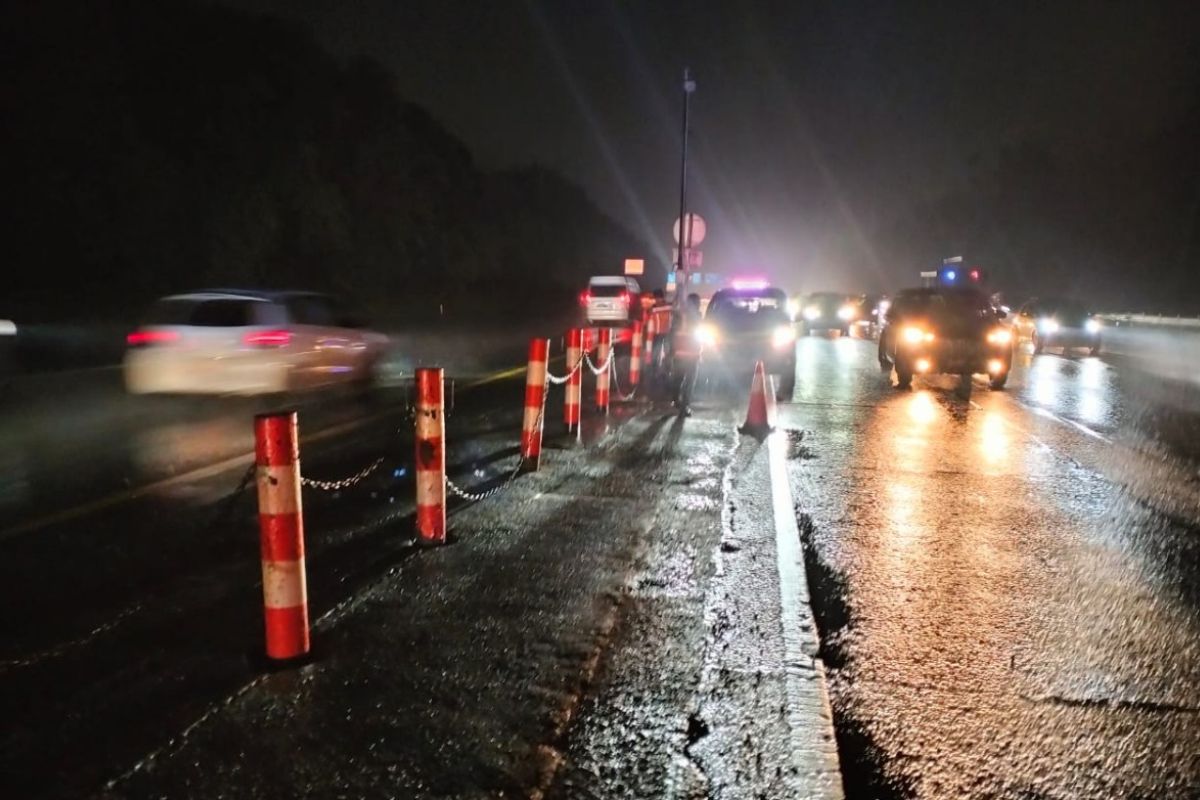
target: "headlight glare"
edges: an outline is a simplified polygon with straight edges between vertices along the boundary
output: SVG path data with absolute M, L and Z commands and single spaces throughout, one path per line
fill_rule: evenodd
M 1056 333 L 1059 329 L 1059 323 L 1054 318 L 1044 318 L 1038 321 L 1038 328 L 1041 332 L 1049 334 Z
M 998 328 L 990 331 L 987 335 L 987 343 L 999 345 L 1009 344 L 1012 340 L 1012 332 L 1006 328 Z
M 796 337 L 795 330 L 790 326 L 779 326 L 773 331 L 772 338 L 773 345 L 777 348 L 785 347 L 795 341 Z
M 807 307 L 804 311 L 804 315 L 807 320 L 817 320 L 821 315 L 820 308 L 814 305 Z
M 1085 323 L 1085 327 L 1088 333 L 1095 334 L 1100 332 L 1102 325 L 1100 321 L 1096 319 L 1090 319 Z
M 717 329 L 710 324 L 703 324 L 697 327 L 694 335 L 697 341 L 703 345 L 715 345 L 718 339 Z
M 917 344 L 923 342 L 933 341 L 934 337 L 933 333 L 925 331 L 917 327 L 911 326 L 902 329 L 901 334 L 904 341 L 909 344 Z
M 855 316 L 855 310 L 854 306 L 847 304 L 839 308 L 837 315 L 843 321 L 849 320 Z

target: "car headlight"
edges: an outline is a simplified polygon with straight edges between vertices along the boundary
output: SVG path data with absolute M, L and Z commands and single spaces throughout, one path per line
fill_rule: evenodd
M 1043 318 L 1036 323 L 1040 332 L 1051 334 L 1057 332 L 1059 329 L 1059 323 L 1054 318 Z
M 786 312 L 790 318 L 794 320 L 800 314 L 800 304 L 795 300 L 788 300 L 785 307 L 786 308 Z
M 785 347 L 795 341 L 796 337 L 795 330 L 790 326 L 779 326 L 773 331 L 772 340 L 774 347 L 779 348 Z
M 1011 343 L 1013 337 L 1011 330 L 1004 328 L 997 328 L 988 332 L 987 337 L 987 342 L 991 344 L 1002 345 Z
M 852 305 L 844 305 L 838 309 L 837 316 L 844 321 L 849 320 L 855 316 L 856 310 Z
M 901 334 L 904 341 L 909 344 L 917 344 L 923 342 L 929 342 L 934 340 L 934 333 L 926 331 L 918 327 L 910 326 L 902 329 Z
M 1095 334 L 1099 333 L 1101 331 L 1102 325 L 1100 321 L 1096 319 L 1089 319 L 1085 324 L 1085 328 L 1088 333 Z
M 714 326 L 706 324 L 702 324 L 696 328 L 694 335 L 695 339 L 701 344 L 710 346 L 715 345 L 718 339 L 718 333 Z
M 821 315 L 821 311 L 819 307 L 815 306 L 809 306 L 804 311 L 804 315 L 807 320 L 817 320 Z

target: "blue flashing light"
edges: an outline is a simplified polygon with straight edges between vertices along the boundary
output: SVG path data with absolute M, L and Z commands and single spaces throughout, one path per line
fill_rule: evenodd
M 945 277 L 946 281 L 951 283 L 955 281 L 957 277 L 957 274 L 955 270 L 952 269 L 945 272 Z

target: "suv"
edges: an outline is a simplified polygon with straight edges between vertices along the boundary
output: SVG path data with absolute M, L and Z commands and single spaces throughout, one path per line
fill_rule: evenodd
M 588 287 L 581 295 L 581 304 L 585 310 L 587 322 L 593 324 L 623 326 L 641 317 L 640 298 L 640 287 L 634 279 L 622 276 L 595 276 L 590 279 Z
M 241 290 L 210 290 L 162 298 L 152 306 L 142 326 L 128 335 L 124 367 L 125 386 L 133 394 L 160 393 L 258 394 L 312 388 L 337 383 L 370 381 L 389 341 L 384 335 L 366 330 L 363 322 L 328 295 L 306 292 L 264 292 Z
M 724 289 L 715 293 L 707 307 L 703 323 L 697 328 L 696 337 L 702 346 L 704 367 L 719 367 L 726 377 L 733 377 L 732 373 L 752 371 L 757 361 L 762 360 L 767 371 L 778 376 L 777 394 L 781 400 L 790 400 L 794 391 L 796 367 L 796 330 L 787 312 L 787 296 L 781 288 L 762 288 Z
M 986 295 L 974 288 L 933 287 L 903 290 L 893 301 L 885 317 L 886 325 L 879 338 L 878 357 L 881 368 L 889 372 L 894 366 L 898 388 L 909 388 L 915 374 L 956 374 L 968 378 L 975 373 L 987 373 L 991 389 L 1002 389 L 1007 382 L 1013 359 L 1013 334 L 1011 328 L 1001 323 L 1006 314 L 992 306 Z

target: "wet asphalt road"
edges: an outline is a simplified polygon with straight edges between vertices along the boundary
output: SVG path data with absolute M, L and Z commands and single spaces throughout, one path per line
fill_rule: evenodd
M 977 383 L 969 400 L 958 396 L 951 378 L 918 379 L 912 392 L 896 391 L 879 372 L 872 343 L 862 341 L 801 339 L 797 403 L 780 408 L 791 443 L 791 474 L 831 688 L 847 793 L 851 797 L 1187 798 L 1200 796 L 1200 519 L 1195 386 L 1165 380 L 1133 360 L 1021 355 L 1007 392 L 991 392 Z
M 292 795 L 487 796 L 538 789 L 553 797 L 795 797 L 797 777 L 771 768 L 788 739 L 771 719 L 784 688 L 774 678 L 779 587 L 754 576 L 774 557 L 760 522 L 731 524 L 729 509 L 755 506 L 729 479 L 733 467 L 754 469 L 733 433 L 745 396 L 708 396 L 682 425 L 661 406 L 629 407 L 556 456 L 578 466 L 574 474 L 528 476 L 502 501 L 457 511 L 459 546 L 426 558 L 411 543 L 411 442 L 402 389 L 300 398 L 306 475 L 339 478 L 383 455 L 381 469 L 341 496 L 305 493 L 314 619 L 322 620 L 317 666 L 299 675 L 263 676 L 261 661 L 257 548 L 252 501 L 232 493 L 245 470 L 251 413 L 275 401 L 122 401 L 110 375 L 39 389 L 36 414 L 6 394 L 0 473 L 0 795 L 27 797 L 84 797 L 164 748 L 157 766 L 105 796 L 207 796 L 236 785 L 240 796 L 277 796 L 269 779 L 282 755 L 313 743 L 302 731 L 272 745 L 273 724 L 315 716 L 318 704 L 337 698 L 321 725 L 365 730 L 295 776 Z M 832 699 L 845 786 L 849 797 L 1200 797 L 1200 405 L 1194 384 L 1132 357 L 1021 356 L 1007 393 L 976 387 L 968 400 L 941 377 L 897 393 L 879 373 L 870 341 L 802 338 L 795 403 L 779 406 L 779 420 Z M 486 489 L 511 468 L 521 389 L 519 376 L 462 391 L 451 423 L 451 477 Z M 391 673 L 396 699 L 381 713 L 377 683 Z M 375 655 L 351 669 L 344 650 Z

